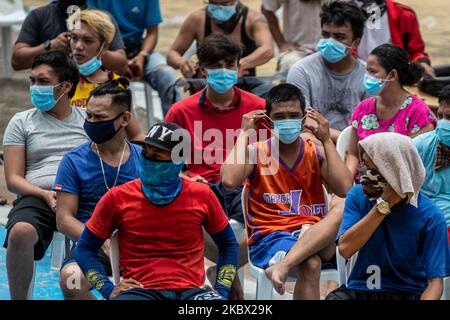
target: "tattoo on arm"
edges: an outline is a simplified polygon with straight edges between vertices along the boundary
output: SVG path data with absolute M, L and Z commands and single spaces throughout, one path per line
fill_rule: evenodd
M 260 17 L 256 19 L 257 24 L 258 23 L 262 23 L 267 24 L 268 22 L 265 16 L 260 16 Z

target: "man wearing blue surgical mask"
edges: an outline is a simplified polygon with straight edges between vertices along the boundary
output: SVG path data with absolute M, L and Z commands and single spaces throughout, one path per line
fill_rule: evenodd
M 7 234 L 4 246 L 7 247 L 7 270 L 11 299 L 25 299 L 33 273 L 34 262 L 43 258 L 46 250 L 50 244 L 56 227 L 55 211 L 56 207 L 56 194 L 52 189 L 59 163 L 66 152 L 86 141 L 87 137 L 83 127 L 86 115 L 83 109 L 71 107 L 69 99 L 73 96 L 79 80 L 79 72 L 75 63 L 64 51 L 51 51 L 39 55 L 33 60 L 30 78 L 30 88 L 31 102 L 34 108 L 16 114 L 10 121 L 6 129 L 3 140 L 5 164 L 5 174 L 8 189 L 18 196 L 8 217 Z
M 235 277 L 238 258 L 238 245 L 227 218 L 214 194 L 207 185 L 194 182 L 180 175 L 183 165 L 183 154 L 177 151 L 179 143 L 184 143 L 187 132 L 174 123 L 164 122 L 155 125 L 151 128 L 143 141 L 133 141 L 143 147 L 138 166 L 139 178 L 130 182 L 114 188 L 107 192 L 97 205 L 82 234 L 75 252 L 75 259 L 91 283 L 106 299 L 125 300 L 222 300 L 228 298 L 231 285 Z M 120 250 L 120 258 L 123 280 L 116 285 L 112 284 L 98 258 L 97 253 L 103 244 L 117 228 Z M 214 290 L 203 288 L 205 276 L 204 265 L 203 228 L 212 237 L 218 248 L 217 280 Z
M 417 148 L 426 170 L 426 174 L 425 181 L 422 187 L 422 192 L 435 203 L 444 215 L 446 220 L 448 230 L 449 240 L 450 242 L 450 149 L 450 84 L 442 89 L 439 95 L 439 106 L 437 114 L 439 120 L 437 125 L 436 130 L 420 135 L 413 140 Z
M 235 135 L 227 141 L 230 132 L 240 129 L 241 122 L 243 115 L 251 111 L 263 109 L 265 104 L 264 100 L 235 86 L 240 66 L 240 59 L 242 52 L 242 46 L 230 37 L 222 34 L 213 34 L 206 38 L 199 47 L 197 51 L 201 72 L 205 74 L 207 81 L 207 87 L 199 92 L 174 104 L 166 116 L 165 121 L 176 123 L 188 131 L 191 137 L 192 144 L 190 161 L 187 165 L 186 175 L 195 180 L 208 184 L 218 196 L 225 211 L 230 218 L 242 223 L 244 218 L 242 213 L 240 197 L 241 193 L 241 186 L 234 189 L 225 189 L 221 182 L 220 168 L 236 140 Z M 207 132 L 215 131 L 220 135 L 213 144 L 206 138 Z M 208 245 L 205 254 L 210 260 L 215 260 L 209 249 Z M 240 239 L 241 249 L 246 250 L 245 239 Z M 246 254 L 242 254 L 241 265 L 246 263 Z M 240 288 L 238 296 L 243 297 L 243 292 Z M 201 157 L 196 162 L 197 156 L 200 152 Z
M 248 229 L 250 258 L 253 264 L 266 270 L 267 277 L 271 278 L 275 264 L 284 266 L 284 256 L 290 251 L 292 255 L 297 251 L 294 247 L 306 226 L 315 224 L 327 214 L 327 207 L 322 184 L 327 185 L 329 191 L 343 197 L 352 184 L 352 176 L 337 152 L 330 136 L 328 121 L 316 111 L 312 109 L 305 110 L 304 99 L 299 89 L 290 84 L 280 84 L 269 91 L 265 112 L 261 110 L 250 112 L 244 116 L 240 133 L 237 142 L 222 168 L 221 172 L 224 185 L 230 189 L 245 183 L 248 196 L 246 218 Z M 319 282 L 322 263 L 331 260 L 334 256 L 337 247 L 331 243 L 302 263 L 296 264 L 284 269 L 286 274 L 290 271 L 295 272 L 300 279 L 294 290 L 294 299 L 320 299 Z M 274 136 L 270 139 L 252 144 L 249 141 L 253 131 L 259 123 L 268 117 L 273 124 L 273 132 Z M 309 127 L 323 144 L 323 149 L 310 140 L 300 136 L 301 129 L 305 116 L 318 123 L 315 127 Z M 279 293 L 284 294 L 284 285 L 276 288 Z M 246 159 L 250 160 L 239 162 L 234 159 Z M 253 155 L 257 157 L 256 161 L 252 161 Z
M 362 85 L 366 67 L 363 61 L 353 56 L 353 50 L 358 47 L 364 28 L 365 18 L 361 10 L 354 2 L 333 1 L 322 6 L 321 16 L 322 37 L 317 46 L 318 52 L 298 61 L 289 71 L 287 81 L 301 89 L 305 96 L 306 106 L 314 108 L 327 118 L 330 123 L 332 139 L 336 142 L 341 131 L 345 128 L 354 109 L 367 96 Z
M 88 300 L 97 299 L 90 292 L 91 286 L 82 273 L 74 258 L 76 243 L 79 239 L 86 223 L 91 216 L 97 204 L 107 191 L 117 186 L 138 178 L 138 165 L 142 148 L 126 140 L 126 127 L 130 124 L 132 103 L 131 90 L 123 88 L 115 81 L 97 87 L 92 91 L 86 109 L 87 116 L 84 124 L 84 128 L 90 140 L 65 154 L 59 166 L 53 189 L 57 192 L 57 203 L 56 218 L 58 230 L 73 242 L 71 249 L 66 255 L 60 273 L 60 287 L 65 299 L 70 300 Z M 108 275 L 112 274 L 109 257 L 109 241 L 106 241 L 97 255 Z M 70 286 L 74 275 L 80 278 L 80 286 Z
M 268 62 L 273 56 L 273 42 L 266 18 L 259 12 L 249 8 L 237 0 L 209 0 L 206 6 L 190 14 L 182 26 L 168 54 L 167 60 L 169 65 L 176 69 L 179 69 L 185 78 L 197 78 L 202 76 L 198 69 L 198 65 L 188 57 L 184 56 L 192 44 L 196 41 L 198 45 L 204 42 L 209 35 L 222 34 L 228 35 L 235 41 L 240 43 L 243 47 L 242 57 L 238 74 L 238 78 L 249 76 L 256 77 L 256 67 L 260 66 Z M 240 87 L 257 95 L 261 96 L 269 90 L 268 85 L 253 80 L 253 83 L 240 82 Z

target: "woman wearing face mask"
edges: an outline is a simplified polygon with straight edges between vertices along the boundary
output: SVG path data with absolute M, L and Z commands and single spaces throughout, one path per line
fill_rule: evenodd
M 80 80 L 74 95 L 71 100 L 72 106 L 80 107 L 85 109 L 91 92 L 95 88 L 119 78 L 120 76 L 110 71 L 106 70 L 102 67 L 101 56 L 107 51 L 116 31 L 113 23 L 108 15 L 100 10 L 88 9 L 80 12 L 80 14 L 74 14 L 70 16 L 67 22 L 68 26 L 74 26 L 71 35 L 70 45 L 73 57 L 78 66 L 80 74 Z M 143 136 L 140 130 L 139 124 L 134 116 L 133 116 L 127 129 L 127 135 L 129 139 L 142 139 Z M 126 88 L 129 84 L 125 81 L 121 81 L 122 87 Z
M 347 152 L 346 163 L 353 174 L 357 174 L 359 163 L 357 143 L 370 135 L 382 132 L 393 132 L 409 136 L 413 138 L 423 133 L 433 130 L 436 125 L 436 118 L 426 103 L 416 96 L 407 91 L 403 86 L 410 86 L 418 82 L 423 73 L 423 68 L 418 64 L 411 61 L 406 51 L 397 46 L 389 44 L 383 44 L 372 51 L 367 60 L 367 72 L 364 78 L 364 88 L 367 93 L 374 96 L 361 102 L 354 111 L 349 123 L 353 127 Z

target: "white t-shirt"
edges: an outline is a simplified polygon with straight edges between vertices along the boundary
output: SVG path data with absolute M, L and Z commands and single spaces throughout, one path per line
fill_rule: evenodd
M 364 32 L 361 42 L 358 48 L 358 55 L 360 59 L 366 61 L 371 51 L 380 45 L 392 42 L 390 33 L 388 15 L 385 11 L 378 24 L 378 21 L 367 21 L 365 25 Z

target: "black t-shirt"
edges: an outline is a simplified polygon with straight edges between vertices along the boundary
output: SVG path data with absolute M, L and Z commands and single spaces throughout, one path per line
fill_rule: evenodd
M 53 2 L 45 6 L 32 10 L 27 16 L 23 24 L 16 42 L 17 43 L 23 42 L 28 44 L 33 47 L 37 46 L 43 43 L 47 40 L 52 40 L 62 33 L 68 31 L 66 23 L 67 13 L 62 13 L 58 7 L 57 2 Z M 115 35 L 110 45 L 109 50 L 114 51 L 125 48 L 118 26 L 114 18 L 110 16 L 114 25 L 115 25 L 116 31 Z

